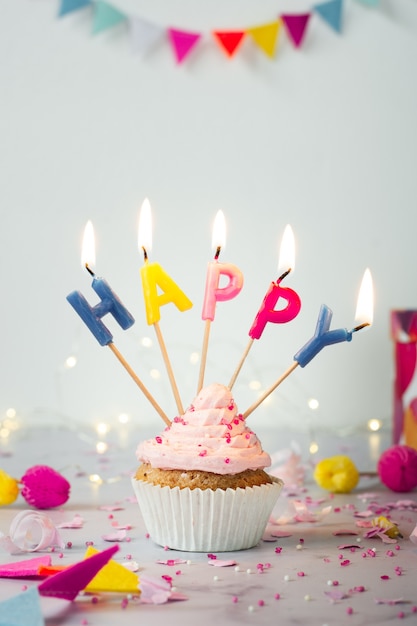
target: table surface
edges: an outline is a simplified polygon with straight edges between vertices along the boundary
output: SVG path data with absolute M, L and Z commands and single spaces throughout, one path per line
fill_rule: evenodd
M 115 621 L 122 626 L 168 620 L 171 626 L 220 623 L 225 624 L 270 624 L 279 620 L 280 624 L 335 625 L 345 621 L 353 626 L 389 623 L 405 619 L 407 623 L 417 623 L 417 545 L 408 539 L 417 522 L 416 493 L 396 494 L 383 487 L 376 477 L 363 478 L 352 494 L 334 496 L 320 489 L 313 481 L 311 471 L 307 471 L 304 486 L 297 492 L 282 494 L 272 515 L 274 521 L 291 512 L 295 501 L 308 506 L 316 521 L 300 522 L 293 518 L 286 524 L 274 524 L 273 528 L 289 535 L 262 542 L 254 549 L 216 555 L 218 561 L 233 560 L 237 564 L 226 567 L 209 567 L 210 559 L 206 553 L 183 553 L 164 549 L 148 538 L 137 503 L 133 499 L 130 476 L 135 466 L 134 448 L 139 435 L 130 434 L 123 444 L 109 440 L 109 448 L 105 455 L 96 453 L 94 434 L 69 427 L 22 429 L 0 448 L 0 467 L 17 478 L 37 462 L 49 465 L 66 476 L 71 484 L 71 498 L 62 508 L 45 512 L 55 524 L 69 521 L 78 513 L 84 520 L 81 529 L 60 529 L 63 542 L 72 542 L 72 547 L 51 554 L 53 565 L 70 564 L 82 559 L 89 541 L 100 551 L 112 545 L 102 537 L 113 531 L 113 523 L 132 526 L 114 559 L 119 562 L 137 561 L 139 576 L 171 576 L 176 590 L 188 598 L 159 605 L 144 604 L 120 594 L 101 594 L 94 601 L 89 594 L 79 595 L 74 602 L 55 608 L 42 604 L 47 625 L 81 625 L 114 626 Z M 375 502 L 398 523 L 403 536 L 396 544 L 384 544 L 380 538 L 364 538 L 364 529 L 357 526 L 356 512 L 366 510 Z M 341 448 L 366 470 L 373 469 L 366 434 L 339 439 L 326 436 L 328 456 L 341 453 Z M 0 602 L 24 592 L 23 588 L 38 585 L 39 579 L 4 579 L 0 580 Z M 30 508 L 20 495 L 14 504 L 0 509 L 0 531 L 7 535 L 11 522 L 17 513 Z M 276 433 L 267 439 L 271 450 L 283 448 L 302 435 Z M 0 549 L 0 564 L 39 556 L 43 553 L 11 555 Z M 87 477 L 96 472 L 105 479 L 102 484 L 92 484 Z M 0 604 L 0 624 L 6 618 Z M 329 505 L 331 511 L 321 517 L 320 513 Z M 183 559 L 185 563 L 167 564 L 176 559 Z M 334 534 L 341 531 L 348 531 L 357 535 Z M 118 510 L 105 509 L 116 505 Z

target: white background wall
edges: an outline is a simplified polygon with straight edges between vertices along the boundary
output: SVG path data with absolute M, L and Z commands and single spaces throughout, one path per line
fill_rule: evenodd
M 277 277 L 278 246 L 286 223 L 293 225 L 297 243 L 296 270 L 286 283 L 300 294 L 304 307 L 296 320 L 285 326 L 268 326 L 259 342 L 254 345 L 234 390 L 239 409 L 243 411 L 258 394 L 247 386 L 255 378 L 266 388 L 292 363 L 293 354 L 311 337 L 322 302 L 334 309 L 333 327 L 352 327 L 359 284 L 366 265 L 372 270 L 376 295 L 374 328 L 354 337 L 353 343 L 329 347 L 304 369 L 298 368 L 271 398 L 250 417 L 251 423 L 303 428 L 310 420 L 324 428 L 360 427 L 372 416 L 390 422 L 393 372 L 389 319 L 390 309 L 417 307 L 416 253 L 417 61 L 417 3 L 413 0 L 382 0 L 376 9 L 346 0 L 343 35 L 337 35 L 314 14 L 302 50 L 295 50 L 282 31 L 275 60 L 268 59 L 248 41 L 232 60 L 227 60 L 210 38 L 211 29 L 247 27 L 270 21 L 283 11 L 309 10 L 312 4 L 302 0 L 193 0 L 113 0 L 113 6 L 163 25 L 204 31 L 206 40 L 181 67 L 176 65 L 167 41 L 143 59 L 132 55 L 125 26 L 93 37 L 89 9 L 58 19 L 58 0 L 2 0 L 0 27 L 0 200 L 1 342 L 0 417 L 12 405 L 25 420 L 70 418 L 89 422 L 112 419 L 121 411 L 129 412 L 135 424 L 162 424 L 108 348 L 101 348 L 64 299 L 69 292 L 79 288 L 92 303 L 96 301 L 87 273 L 80 268 L 81 239 L 86 219 L 93 219 L 97 240 L 97 273 L 105 277 L 136 318 L 135 327 L 125 333 L 109 320 L 116 344 L 170 416 L 177 412 L 153 331 L 146 326 L 139 274 L 142 259 L 136 247 L 138 213 L 145 195 L 151 199 L 155 225 L 151 259 L 159 262 L 195 303 L 192 311 L 180 314 L 171 306 L 163 307 L 161 326 L 185 406 L 197 390 L 198 366 L 189 363 L 190 354 L 201 349 L 204 327 L 200 317 L 207 262 L 211 259 L 211 228 L 216 211 L 222 207 L 228 223 L 228 242 L 220 260 L 237 264 L 245 275 L 245 286 L 238 299 L 219 305 L 210 340 L 206 380 L 227 383 L 247 343 L 247 332 L 271 280 Z M 312 419 L 306 406 L 310 396 L 318 399 L 321 406 Z M 70 354 L 77 355 L 77 366 L 69 371 L 63 365 Z M 152 338 L 155 346 L 146 349 L 139 343 L 144 335 Z M 159 381 L 149 376 L 152 367 L 162 372 Z

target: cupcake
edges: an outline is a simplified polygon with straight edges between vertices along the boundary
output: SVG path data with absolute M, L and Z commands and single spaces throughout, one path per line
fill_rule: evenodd
M 269 475 L 265 470 L 271 463 L 270 456 L 264 451 L 258 438 L 247 426 L 243 417 L 239 414 L 229 388 L 219 384 L 213 384 L 202 389 L 184 415 L 177 417 L 159 436 L 139 443 L 136 454 L 140 465 L 132 479 L 133 485 L 148 533 L 156 543 L 176 550 L 209 552 L 242 550 L 255 546 L 260 540 L 282 487 L 282 481 Z

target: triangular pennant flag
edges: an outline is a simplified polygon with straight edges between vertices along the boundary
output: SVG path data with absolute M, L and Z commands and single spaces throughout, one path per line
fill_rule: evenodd
M 148 21 L 138 17 L 131 17 L 130 22 L 131 44 L 133 53 L 143 56 L 150 50 L 153 45 L 157 43 L 158 39 L 162 39 L 163 34 L 165 33 L 165 29 Z
M 311 16 L 310 12 L 303 14 L 282 14 L 281 18 L 283 21 L 287 30 L 288 34 L 296 47 L 300 47 L 304 38 L 309 20 Z
M 91 0 L 61 0 L 58 15 L 60 17 L 67 14 L 81 9 L 92 4 Z
M 336 32 L 340 33 L 342 28 L 342 0 L 329 0 L 329 1 L 313 6 L 313 10 L 323 18 Z
M 84 590 L 91 593 L 106 592 L 133 593 L 139 594 L 139 576 L 116 561 L 110 560 L 96 575 L 89 583 Z M 89 547 L 85 554 L 85 558 L 90 558 L 98 552 L 93 547 Z
M 113 27 L 122 22 L 127 20 L 127 15 L 123 13 L 118 9 L 110 4 L 102 0 L 98 0 L 95 2 L 92 31 L 93 35 Z
M 171 28 L 168 28 L 168 35 L 173 49 L 176 57 L 177 63 L 182 63 L 189 54 L 199 40 L 202 34 L 196 33 L 188 32 Z
M 223 31 L 213 31 L 213 35 L 216 40 L 219 44 L 223 51 L 225 51 L 229 57 L 233 56 L 243 41 L 245 35 L 245 31 L 231 31 L 227 32 Z
M 272 58 L 274 56 L 277 38 L 282 22 L 278 19 L 277 21 L 261 26 L 249 28 L 245 31 L 250 35 L 254 41 L 268 57 Z
M 120 546 L 116 545 L 101 552 L 98 552 L 87 559 L 76 563 L 48 578 L 41 583 L 38 588 L 41 596 L 48 596 L 70 600 L 74 600 L 80 591 L 84 590 L 90 582 L 102 568 L 118 550 Z
M 22 592 L 7 600 L 0 603 L 0 626 L 33 626 L 44 626 L 45 622 L 42 614 L 40 600 L 37 587 L 32 587 L 26 591 Z
M 30 559 L 8 563 L 0 565 L 0 577 L 24 577 L 37 576 L 39 568 L 42 566 L 49 566 L 51 563 L 51 558 L 48 554 L 43 556 L 37 557 Z

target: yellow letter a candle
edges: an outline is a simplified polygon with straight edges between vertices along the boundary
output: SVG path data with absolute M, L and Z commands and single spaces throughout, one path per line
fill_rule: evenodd
M 193 304 L 186 295 L 160 265 L 156 263 L 145 262 L 144 266 L 140 269 L 144 299 L 146 310 L 147 323 L 150 325 L 154 324 L 160 320 L 160 307 L 171 302 L 182 312 L 191 308 Z

